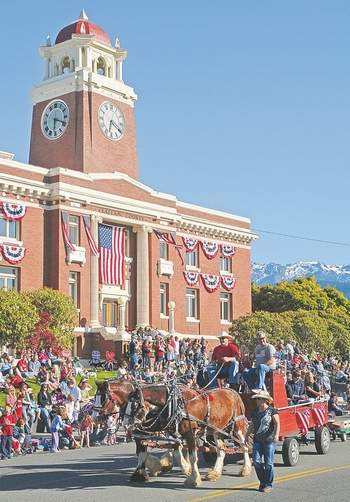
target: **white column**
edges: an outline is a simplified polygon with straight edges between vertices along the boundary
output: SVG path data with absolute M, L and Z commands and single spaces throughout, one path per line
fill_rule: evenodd
M 90 264 L 90 323 L 91 327 L 96 327 L 100 326 L 99 317 L 99 257 L 91 253 Z M 92 214 L 91 219 L 91 232 L 94 239 L 97 244 L 98 242 L 98 223 L 102 223 L 102 219 Z
M 148 242 L 150 229 L 145 226 L 136 228 L 137 234 L 137 326 L 145 327 L 145 326 L 149 325 L 149 244 Z
M 168 328 L 169 330 L 169 334 L 175 334 L 175 303 L 174 301 L 170 301 L 168 302 L 169 316 L 169 324 Z
M 117 301 L 118 301 L 119 311 L 119 324 L 117 330 L 118 334 L 124 335 L 123 334 L 125 333 L 126 323 L 126 301 L 127 301 L 125 297 L 119 297 Z
M 117 80 L 122 81 L 123 77 L 122 72 L 122 60 L 117 60 Z

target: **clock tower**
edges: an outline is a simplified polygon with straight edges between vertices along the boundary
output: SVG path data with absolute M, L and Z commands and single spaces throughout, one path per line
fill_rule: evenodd
M 45 68 L 43 81 L 34 87 L 32 92 L 33 104 L 33 112 L 29 163 L 50 168 L 62 167 L 86 173 L 121 172 L 138 179 L 134 106 L 137 97 L 133 89 L 124 83 L 122 71 L 127 51 L 121 47 L 117 38 L 113 47 L 107 32 L 90 22 L 83 10 L 78 20 L 62 29 L 58 34 L 54 44 L 47 38 L 46 46 L 40 47 L 39 52 L 44 61 Z

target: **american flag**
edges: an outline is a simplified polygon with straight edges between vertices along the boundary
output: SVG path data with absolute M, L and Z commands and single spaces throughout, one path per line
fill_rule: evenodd
M 68 248 L 73 251 L 75 250 L 75 246 L 71 241 L 69 237 L 69 217 L 67 212 L 63 211 L 61 211 L 61 222 L 63 237 L 66 248 Z
M 118 285 L 124 285 L 125 277 L 125 229 L 123 228 L 104 224 L 100 224 L 99 227 L 100 273 L 100 281 L 103 284 Z
M 154 230 L 154 232 L 158 239 L 163 241 L 170 245 L 174 245 L 177 252 L 181 261 L 182 265 L 184 265 L 184 260 L 180 250 L 183 246 L 176 243 L 176 234 L 173 232 L 160 232 L 156 230 Z
M 98 247 L 91 233 L 91 221 L 89 216 L 87 215 L 83 215 L 83 220 L 86 233 L 91 251 L 95 256 L 99 255 Z

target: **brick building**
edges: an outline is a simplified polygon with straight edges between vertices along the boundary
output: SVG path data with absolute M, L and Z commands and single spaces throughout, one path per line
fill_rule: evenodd
M 0 241 L 2 252 L 0 267 L 0 287 L 23 290 L 45 286 L 56 288 L 70 295 L 80 312 L 80 324 L 76 330 L 76 351 L 87 354 L 93 349 L 121 348 L 122 342 L 128 339 L 126 328 L 149 325 L 181 335 L 213 337 L 230 325 L 233 319 L 251 311 L 250 260 L 250 244 L 256 236 L 251 232 L 249 219 L 178 201 L 175 196 L 158 192 L 143 184 L 138 177 L 134 107 L 137 97 L 133 89 L 124 83 L 122 69 L 127 53 L 117 42 L 113 46 L 106 32 L 89 21 L 83 11 L 79 19 L 61 30 L 53 45 L 50 40 L 39 50 L 45 66 L 44 79 L 32 90 L 33 110 L 29 164 L 16 162 L 11 154 L 0 152 Z M 98 231 L 100 223 L 125 228 L 125 284 L 102 284 L 99 278 L 99 257 L 92 253 L 83 222 L 83 215 L 88 216 L 92 236 L 98 244 Z M 67 217 L 67 233 L 74 248 L 67 247 L 64 242 L 61 221 L 62 211 Z M 154 230 L 171 237 L 176 232 L 176 243 L 183 246 L 180 250 L 155 234 Z M 181 263 L 179 250 L 185 263 Z

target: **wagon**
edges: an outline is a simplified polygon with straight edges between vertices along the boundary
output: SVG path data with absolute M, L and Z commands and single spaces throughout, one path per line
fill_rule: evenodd
M 328 426 L 328 410 L 326 400 L 319 400 L 309 401 L 295 405 L 288 405 L 288 400 L 286 392 L 284 377 L 281 373 L 275 371 L 267 375 L 266 382 L 267 389 L 274 400 L 274 407 L 278 409 L 280 420 L 280 434 L 279 439 L 282 443 L 282 455 L 283 461 L 286 466 L 292 466 L 296 465 L 299 459 L 299 454 L 300 444 L 305 442 L 306 433 L 313 431 L 314 435 L 316 452 L 319 454 L 326 454 L 329 449 L 331 440 L 330 433 Z M 243 393 L 242 397 L 246 407 L 246 415 L 248 420 L 253 409 L 252 401 L 249 395 Z
M 335 440 L 338 438 L 343 442 L 347 440 L 347 435 L 350 434 L 350 415 L 344 415 L 340 416 L 337 416 L 329 420 L 329 424 L 328 424 L 330 431 L 332 439 Z

